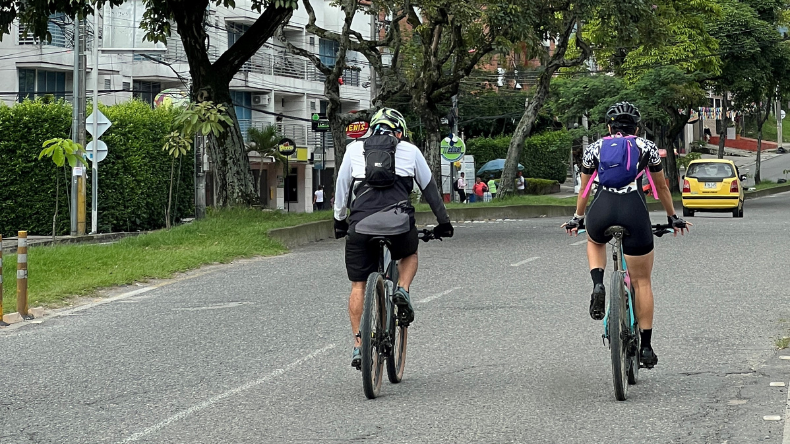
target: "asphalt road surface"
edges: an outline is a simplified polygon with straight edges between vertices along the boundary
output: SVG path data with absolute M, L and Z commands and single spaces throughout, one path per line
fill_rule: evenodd
M 455 239 L 420 245 L 420 271 L 412 288 L 417 318 L 410 331 L 405 378 L 400 385 L 384 383 L 379 399 L 365 400 L 360 373 L 349 366 L 352 339 L 346 312 L 348 286 L 343 265 L 342 241 L 318 242 L 283 256 L 214 267 L 157 287 L 133 287 L 111 300 L 63 312 L 39 324 L 0 329 L 0 443 L 324 443 L 341 442 L 392 443 L 788 443 L 790 431 L 784 432 L 788 388 L 769 385 L 790 380 L 790 360 L 779 359 L 790 350 L 776 350 L 776 339 L 790 335 L 790 309 L 787 298 L 790 193 L 747 201 L 743 220 L 720 214 L 696 216 L 690 236 L 658 239 L 654 284 L 657 301 L 653 343 L 660 360 L 655 370 L 643 370 L 624 403 L 613 399 L 609 350 L 601 342 L 602 325 L 587 316 L 590 287 L 582 238 L 568 238 L 559 227 L 563 220 L 549 218 L 457 224 Z M 653 214 L 655 223 L 666 221 L 660 213 Z M 763 420 L 774 414 L 782 420 Z

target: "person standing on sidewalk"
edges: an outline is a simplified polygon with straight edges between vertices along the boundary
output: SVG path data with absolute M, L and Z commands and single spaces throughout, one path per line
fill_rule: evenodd
M 521 171 L 518 171 L 516 179 L 516 183 L 517 193 L 519 195 L 524 195 L 525 193 L 525 188 L 526 182 Z
M 317 190 L 314 193 L 313 203 L 316 211 L 320 211 L 324 209 L 324 195 L 323 186 L 319 185 Z
M 492 177 L 488 182 L 487 187 L 488 185 L 488 189 L 491 194 L 491 198 L 492 200 L 496 198 L 497 189 L 496 180 Z
M 458 180 L 457 181 L 456 188 L 458 192 L 460 202 L 465 204 L 467 197 L 465 190 L 466 186 L 466 181 L 464 172 L 461 172 Z
M 484 193 L 488 191 L 488 187 L 486 185 L 482 180 L 481 177 L 476 177 L 475 185 L 473 186 L 473 190 L 475 198 L 475 202 L 484 202 Z

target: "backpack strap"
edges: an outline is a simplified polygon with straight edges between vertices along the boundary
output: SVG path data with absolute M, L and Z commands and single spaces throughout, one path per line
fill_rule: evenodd
M 597 168 L 592 174 L 584 191 L 583 190 L 582 198 L 586 198 L 597 175 Z

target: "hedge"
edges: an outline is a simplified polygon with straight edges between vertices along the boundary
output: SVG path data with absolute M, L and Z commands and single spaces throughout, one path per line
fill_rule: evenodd
M 535 195 L 541 195 L 550 194 L 558 191 L 559 183 L 555 180 L 532 178 L 526 178 L 526 186 L 525 188 L 526 194 Z
M 528 177 L 555 180 L 561 183 L 565 182 L 567 175 L 570 153 L 573 141 L 572 135 L 566 130 L 548 131 L 531 136 L 525 142 L 520 161 L 525 166 L 524 176 Z
M 510 135 L 493 138 L 481 137 L 470 139 L 466 142 L 467 148 L 467 154 L 474 155 L 475 161 L 475 172 L 486 163 L 491 160 L 505 158 L 507 154 L 508 148 L 511 139 Z
M 99 165 L 99 232 L 148 230 L 164 227 L 164 212 L 170 175 L 170 158 L 162 149 L 164 137 L 170 130 L 174 116 L 174 111 L 162 108 L 155 110 L 143 102 L 134 101 L 100 108 L 114 125 L 101 137 L 108 144 L 108 155 Z M 56 168 L 50 159 L 37 159 L 44 141 L 54 137 L 70 138 L 71 106 L 63 100 L 49 104 L 40 99 L 35 101 L 28 101 L 10 107 L 0 104 L 0 233 L 6 236 L 15 235 L 18 230 L 26 230 L 33 235 L 50 235 L 52 230 L 52 217 L 54 212 L 56 174 L 60 175 L 59 208 L 57 234 L 68 234 L 70 225 L 68 193 L 70 193 L 70 171 Z M 192 215 L 193 162 L 187 156 L 181 166 L 177 215 Z M 90 226 L 90 180 L 88 180 L 86 220 Z

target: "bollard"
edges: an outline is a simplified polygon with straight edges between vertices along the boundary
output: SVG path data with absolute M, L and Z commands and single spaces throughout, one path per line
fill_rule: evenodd
M 24 318 L 28 318 L 27 285 L 28 276 L 27 263 L 27 231 L 19 231 L 18 234 L 17 261 L 17 312 Z

